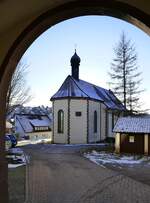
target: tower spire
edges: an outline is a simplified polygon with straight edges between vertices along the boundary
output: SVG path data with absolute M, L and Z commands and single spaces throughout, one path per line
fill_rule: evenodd
M 72 77 L 77 80 L 79 80 L 79 69 L 80 61 L 81 61 L 79 56 L 77 55 L 76 50 L 75 48 L 75 53 L 74 54 L 71 58 L 70 63 L 71 61 L 72 71 Z
M 76 42 L 74 46 L 75 52 L 76 53 L 77 46 Z

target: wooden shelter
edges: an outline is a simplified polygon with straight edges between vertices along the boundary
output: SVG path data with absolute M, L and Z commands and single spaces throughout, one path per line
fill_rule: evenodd
M 149 155 L 150 153 L 150 117 L 121 117 L 123 118 L 119 118 L 118 121 L 117 121 L 113 131 L 116 133 L 115 138 L 115 149 L 117 153 L 124 152 L 122 153 L 127 153 L 144 154 Z

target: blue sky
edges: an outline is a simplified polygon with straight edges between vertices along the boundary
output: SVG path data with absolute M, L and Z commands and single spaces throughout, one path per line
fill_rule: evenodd
M 120 34 L 124 31 L 129 39 L 134 43 L 138 54 L 138 59 L 139 71 L 142 71 L 143 82 L 142 87 L 146 89 L 146 92 L 141 95 L 141 100 L 144 101 L 144 107 L 150 108 L 149 100 L 150 100 L 149 74 L 150 62 L 150 37 L 140 29 L 124 21 L 115 18 L 104 16 L 87 16 L 83 17 L 79 17 L 64 21 L 50 28 L 34 41 L 33 43 L 24 54 L 23 59 L 29 66 L 27 83 L 31 88 L 34 99 L 26 105 L 36 106 L 41 105 L 46 105 L 51 106 L 50 97 L 56 92 L 67 76 L 67 75 L 71 73 L 70 59 L 74 52 L 75 47 L 76 45 L 77 53 L 81 58 L 80 69 L 80 78 L 100 86 L 107 88 L 109 88 L 107 84 L 109 80 L 107 73 L 110 69 L 110 64 L 114 56 L 113 48 L 120 39 Z

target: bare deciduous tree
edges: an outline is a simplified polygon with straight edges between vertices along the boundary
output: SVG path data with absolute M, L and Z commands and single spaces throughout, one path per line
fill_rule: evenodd
M 6 99 L 6 110 L 7 114 L 11 113 L 16 106 L 25 104 L 31 100 L 32 98 L 32 97 L 30 93 L 30 89 L 31 88 L 27 87 L 26 80 L 26 78 L 28 66 L 24 63 L 22 62 L 23 61 L 19 62 L 17 66 L 15 71 L 14 72 L 10 83 L 9 86 Z

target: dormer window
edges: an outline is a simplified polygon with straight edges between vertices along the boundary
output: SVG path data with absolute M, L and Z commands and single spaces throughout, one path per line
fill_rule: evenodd
M 37 126 L 33 128 L 36 130 L 34 131 L 48 131 L 49 129 L 49 127 L 47 126 Z

